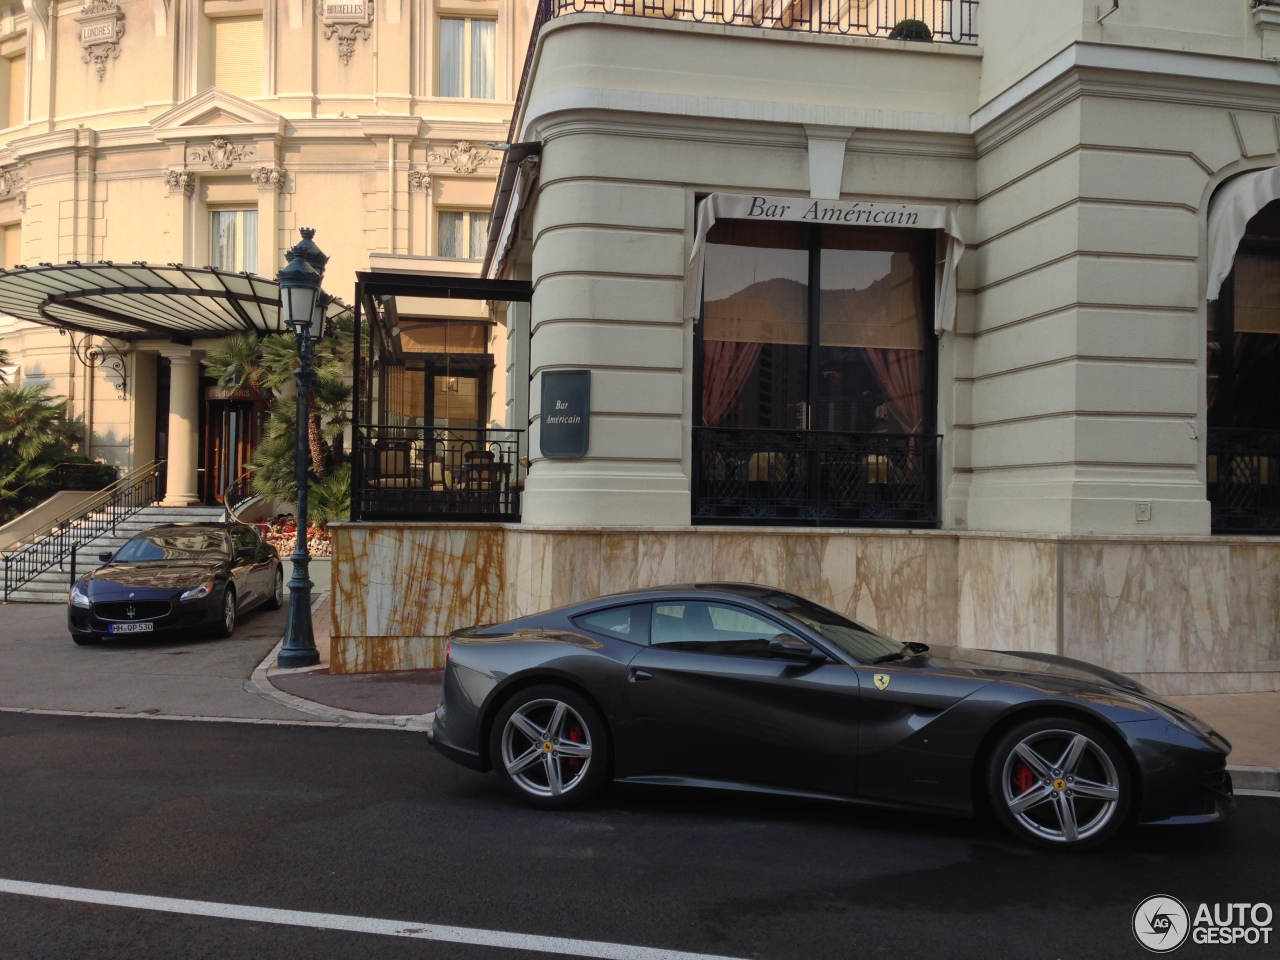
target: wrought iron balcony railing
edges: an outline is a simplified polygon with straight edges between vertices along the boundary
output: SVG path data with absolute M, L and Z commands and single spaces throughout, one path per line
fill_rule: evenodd
M 1210 428 L 1207 440 L 1207 491 L 1211 506 L 1211 525 L 1214 533 L 1242 533 L 1273 534 L 1280 530 L 1280 430 Z
M 938 523 L 938 436 L 822 432 L 818 431 L 703 428 L 694 428 L 694 469 L 692 514 L 695 522 L 902 526 L 933 527 Z
M 520 517 L 520 502 L 525 473 L 520 450 L 522 430 L 484 429 L 366 424 L 356 430 L 352 507 L 352 520 L 437 520 L 517 522 Z
M 969 45 L 977 44 L 976 15 L 978 0 L 540 0 L 533 22 L 530 42 L 517 92 L 516 107 L 507 140 L 513 143 L 517 134 L 515 127 L 527 86 L 538 36 L 543 25 L 552 19 L 580 13 L 598 13 L 622 16 L 794 32 Z

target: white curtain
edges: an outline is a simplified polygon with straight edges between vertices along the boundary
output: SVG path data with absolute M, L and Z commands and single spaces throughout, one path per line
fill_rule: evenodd
M 495 35 L 496 21 L 488 20 L 471 20 L 472 35 L 471 52 L 471 83 L 470 96 L 474 98 L 493 99 L 495 95 L 494 75 L 495 51 Z
M 242 212 L 241 228 L 243 248 L 241 264 L 237 269 L 253 273 L 257 273 L 258 249 L 258 212 L 254 210 Z
M 443 257 L 459 258 L 463 256 L 462 244 L 463 236 L 463 214 L 459 212 L 438 212 L 438 232 L 437 255 Z
M 487 247 L 490 222 L 489 213 L 472 213 L 470 217 L 470 230 L 468 256 L 472 259 L 479 259 L 483 257 Z
M 440 28 L 440 58 L 439 95 L 443 97 L 461 97 L 465 95 L 464 84 L 465 36 L 464 32 L 466 21 L 459 18 L 441 18 L 439 22 Z

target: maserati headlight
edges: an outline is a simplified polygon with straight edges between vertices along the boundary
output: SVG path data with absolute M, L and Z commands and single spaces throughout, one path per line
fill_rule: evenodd
M 187 601 L 205 598 L 211 594 L 214 588 L 214 581 L 209 582 L 187 590 L 182 593 L 180 597 L 180 601 Z
M 78 581 L 72 587 L 70 593 L 70 604 L 75 607 L 86 609 L 91 608 L 91 602 L 86 592 L 82 583 Z

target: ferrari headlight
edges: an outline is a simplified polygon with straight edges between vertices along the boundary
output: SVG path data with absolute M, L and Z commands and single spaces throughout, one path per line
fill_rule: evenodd
M 75 607 L 86 609 L 91 608 L 91 602 L 81 582 L 76 582 L 71 588 L 69 600 L 71 605 Z
M 187 590 L 182 593 L 180 597 L 180 601 L 186 601 L 200 599 L 207 597 L 212 593 L 214 586 L 214 582 L 209 582 Z

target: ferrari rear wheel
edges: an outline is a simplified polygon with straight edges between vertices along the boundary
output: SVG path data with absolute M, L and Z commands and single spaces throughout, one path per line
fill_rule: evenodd
M 532 806 L 550 809 L 564 809 L 588 801 L 600 793 L 609 775 L 609 746 L 606 725 L 596 708 L 578 693 L 560 686 L 542 685 L 519 691 L 502 706 L 495 719 L 490 738 L 490 756 L 500 780 L 511 793 Z
M 1045 849 L 1078 850 L 1100 845 L 1123 826 L 1132 800 L 1131 778 L 1121 750 L 1104 733 L 1086 723 L 1067 718 L 1044 718 L 1026 722 L 1009 731 L 995 747 L 988 771 L 988 789 L 993 809 L 1004 825 L 1019 837 Z

